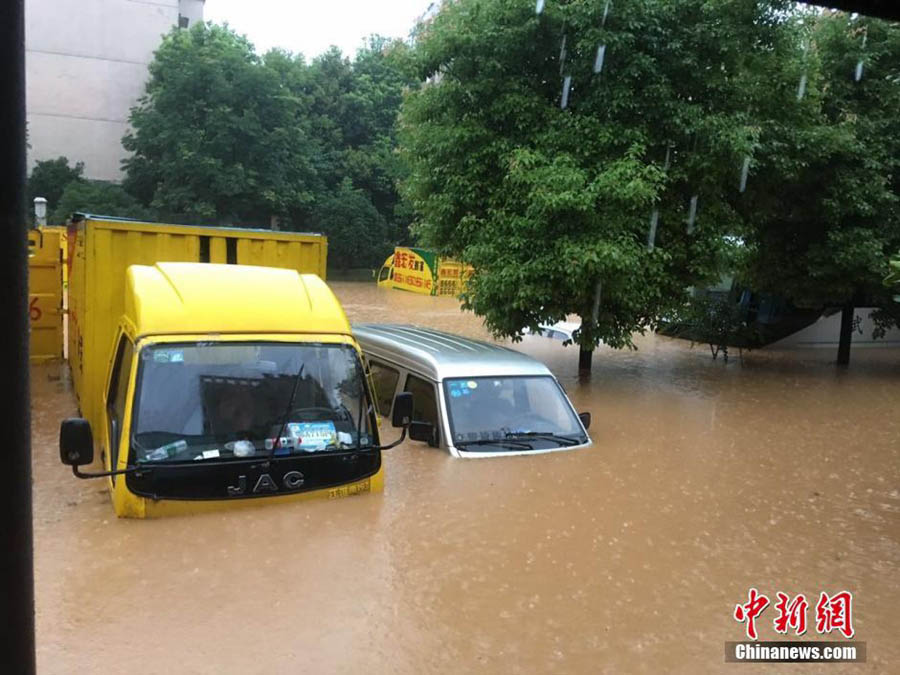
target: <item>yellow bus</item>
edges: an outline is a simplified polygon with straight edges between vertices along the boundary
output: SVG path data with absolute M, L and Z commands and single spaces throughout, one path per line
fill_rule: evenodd
M 379 287 L 398 289 L 423 294 L 445 296 L 458 296 L 463 292 L 466 281 L 474 271 L 472 267 L 457 261 L 440 257 L 434 252 L 419 248 L 405 247 L 396 247 L 394 253 L 387 258 L 379 272 L 377 282 Z

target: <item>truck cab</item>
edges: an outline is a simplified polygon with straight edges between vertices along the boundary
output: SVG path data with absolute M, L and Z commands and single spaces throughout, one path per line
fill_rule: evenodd
M 106 371 L 105 386 L 90 418 L 65 420 L 60 435 L 61 459 L 81 477 L 95 476 L 78 470 L 98 455 L 117 515 L 138 518 L 212 510 L 261 499 L 277 502 L 336 497 L 381 490 L 383 478 L 376 411 L 360 351 L 341 306 L 321 278 L 288 269 L 205 263 L 158 263 L 152 266 L 132 265 L 127 269 L 123 315 L 119 318 Z M 401 413 L 411 403 L 400 401 Z

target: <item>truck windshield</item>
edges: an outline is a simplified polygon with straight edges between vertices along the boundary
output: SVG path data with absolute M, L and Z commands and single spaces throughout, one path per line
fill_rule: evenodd
M 202 461 L 259 456 L 332 452 L 372 443 L 369 412 L 363 372 L 356 350 L 348 345 L 311 343 L 307 344 L 210 342 L 205 343 L 149 345 L 141 350 L 132 429 L 133 462 Z
M 488 452 L 508 450 L 510 441 L 534 450 L 586 443 L 587 438 L 581 425 L 558 384 L 549 376 L 519 376 L 515 377 L 486 377 L 449 379 L 444 382 L 452 439 L 455 446 L 468 451 Z

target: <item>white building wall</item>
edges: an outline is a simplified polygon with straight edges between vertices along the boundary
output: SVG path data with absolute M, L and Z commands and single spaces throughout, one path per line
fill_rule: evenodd
M 774 349 L 783 348 L 812 347 L 835 348 L 840 344 L 841 311 L 837 312 L 829 316 L 824 316 L 809 326 L 779 341 L 773 343 L 769 346 Z M 888 331 L 883 339 L 873 339 L 872 335 L 875 324 L 870 315 L 874 308 L 856 308 L 855 316 L 859 321 L 858 329 L 852 333 L 852 347 L 900 347 L 900 329 L 894 328 Z
M 195 22 L 202 21 L 203 17 L 203 8 L 205 0 L 180 0 L 180 7 L 179 14 L 189 20 L 189 25 L 193 25 Z
M 203 0 L 29 0 L 26 5 L 26 108 L 30 148 L 29 167 L 37 161 L 65 156 L 72 162 L 84 161 L 86 178 L 121 180 L 121 161 L 126 155 L 120 140 L 128 129 L 128 114 L 144 90 L 149 64 L 162 36 L 178 23 L 180 13 L 185 12 L 191 23 L 202 19 Z

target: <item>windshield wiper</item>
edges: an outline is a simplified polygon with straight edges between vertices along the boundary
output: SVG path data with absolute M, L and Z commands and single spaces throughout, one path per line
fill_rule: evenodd
M 514 449 L 521 449 L 532 450 L 534 449 L 532 445 L 526 442 L 522 441 L 498 439 L 481 439 L 469 441 L 457 442 L 454 444 L 458 448 L 464 448 L 473 445 L 496 445 L 507 448 Z
M 537 431 L 533 432 L 507 432 L 504 437 L 508 439 L 531 438 L 542 440 L 549 440 L 557 442 L 565 446 L 572 446 L 580 444 L 582 441 L 551 432 L 544 432 Z
M 285 428 L 289 420 L 292 410 L 298 387 L 300 381 L 306 364 L 302 363 L 294 380 L 292 391 L 286 408 L 283 414 L 279 427 L 279 431 L 272 444 L 272 447 L 268 455 L 270 460 L 274 457 L 276 449 L 281 449 L 281 440 L 283 436 Z

